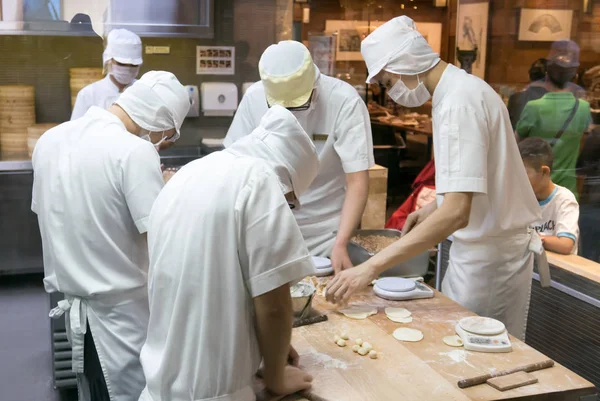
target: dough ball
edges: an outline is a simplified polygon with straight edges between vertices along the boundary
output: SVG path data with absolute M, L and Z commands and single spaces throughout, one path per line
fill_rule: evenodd
M 401 317 L 396 317 L 388 315 L 387 314 L 388 319 L 394 322 L 401 323 L 410 323 L 413 321 L 413 317 L 411 316 L 403 318 Z
M 376 351 L 372 350 L 368 352 L 370 353 L 368 354 L 371 359 L 377 359 L 378 354 L 377 353 Z
M 421 341 L 424 337 L 423 333 L 420 330 L 408 328 L 398 328 L 393 333 L 393 337 L 400 341 L 412 342 L 416 342 Z
M 463 342 L 461 338 L 457 335 L 453 335 L 451 336 L 447 336 L 443 338 L 443 341 L 446 345 L 454 347 L 461 347 L 463 346 Z
M 360 338 L 358 338 L 355 340 L 355 344 L 359 346 L 359 347 L 362 346 L 363 342 L 364 341 Z
M 365 348 L 362 347 L 358 350 L 358 354 L 362 356 L 364 356 L 368 354 L 369 352 L 370 351 L 365 349 Z
M 354 319 L 365 319 L 369 316 L 377 313 L 377 309 L 372 307 L 364 306 L 356 306 L 348 308 L 342 309 L 338 311 L 346 316 L 346 317 Z
M 361 348 L 360 346 L 355 344 L 352 348 L 353 352 L 358 353 L 359 349 Z
M 336 344 L 341 347 L 345 347 L 347 343 L 346 344 L 346 340 L 342 339 L 339 339 Z
M 366 342 L 365 341 L 362 345 L 362 348 L 366 350 L 367 352 L 373 349 L 373 347 L 370 343 Z
M 346 332 L 342 332 L 340 336 L 341 338 L 345 340 L 349 340 L 349 336 Z
M 404 308 L 395 308 L 387 307 L 389 308 L 385 308 L 385 312 L 388 317 L 401 318 L 408 318 L 412 313 L 406 309 Z
M 334 337 L 333 341 L 335 342 L 333 343 L 337 343 L 341 338 L 340 336 L 336 334 Z

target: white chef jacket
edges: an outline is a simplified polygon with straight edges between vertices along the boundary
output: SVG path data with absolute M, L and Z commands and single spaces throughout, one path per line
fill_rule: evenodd
M 454 192 L 474 192 L 468 227 L 453 233 L 454 241 L 480 242 L 485 237 L 504 236 L 512 232 L 524 232 L 529 225 L 541 218 L 541 212 L 530 184 L 514 137 L 506 107 L 497 93 L 482 80 L 452 65 L 447 66 L 434 92 L 432 113 L 436 170 L 436 189 L 438 205 L 442 203 L 444 194 Z
M 367 170 L 374 165 L 372 137 L 369 114 L 364 102 L 352 86 L 340 80 L 319 73 L 315 85 L 310 110 L 294 113 L 303 128 L 313 140 L 319 154 L 320 166 L 319 173 L 308 190 L 299 199 L 301 207 L 293 211 L 311 254 L 318 256 L 329 256 L 335 237 L 334 233 L 339 227 L 341 212 L 346 192 L 346 174 Z M 251 133 L 258 125 L 262 117 L 268 109 L 263 82 L 257 82 L 248 89 L 241 102 L 223 144 L 228 147 L 243 136 Z
M 261 361 L 255 329 L 255 319 L 252 299 L 315 272 L 312 261 L 295 220 L 284 197 L 276 175 L 264 160 L 245 156 L 237 156 L 225 150 L 192 162 L 181 169 L 168 183 L 157 199 L 150 216 L 148 236 L 150 254 L 149 293 L 151 313 L 147 340 L 140 354 L 147 384 L 139 400 L 150 401 L 191 401 L 196 400 L 253 401 L 255 397 L 250 383 Z
M 573 193 L 568 189 L 557 184 L 549 197 L 539 202 L 542 212 L 542 219 L 534 223 L 532 226 L 541 236 L 553 236 L 571 238 L 575 244 L 571 254 L 577 254 L 579 233 L 579 228 L 578 224 L 579 218 L 579 205 Z
M 507 109 L 498 94 L 482 80 L 452 65 L 447 66 L 434 92 L 432 112 L 436 169 L 436 187 L 438 206 L 442 203 L 444 194 L 455 192 L 474 192 L 468 226 L 454 233 L 448 269 L 442 284 L 444 294 L 476 314 L 501 320 L 512 335 L 524 340 L 535 253 L 542 253 L 541 242 L 537 234 L 528 230 L 529 225 L 541 218 L 541 212 L 528 178 L 513 133 Z
M 112 82 L 110 75 L 106 75 L 103 79 L 86 86 L 79 91 L 72 113 L 71 120 L 77 119 L 83 116 L 92 106 L 96 106 L 106 110 L 111 106 L 112 106 L 122 92 L 119 91 L 119 87 Z
M 82 118 L 62 124 L 46 132 L 37 142 L 32 158 L 34 174 L 32 209 L 37 215 L 42 239 L 45 275 L 44 284 L 48 292 L 60 291 L 70 295 L 85 297 L 101 294 L 112 294 L 146 286 L 148 258 L 146 239 L 140 234 L 146 232 L 147 221 L 152 205 L 163 185 L 159 156 L 151 143 L 127 132 L 122 122 L 115 115 L 93 106 Z

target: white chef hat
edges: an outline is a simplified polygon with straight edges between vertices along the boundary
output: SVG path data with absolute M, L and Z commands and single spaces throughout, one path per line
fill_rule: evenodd
M 225 150 L 234 154 L 254 157 L 262 159 L 268 162 L 278 176 L 283 194 L 293 192 L 297 197 L 306 191 L 316 176 L 319 168 L 319 159 L 313 142 L 290 111 L 280 106 L 272 106 L 263 117 L 258 127 L 250 134 L 237 141 Z
M 150 71 L 145 74 L 122 93 L 115 103 L 121 107 L 138 126 L 151 132 L 158 132 L 165 131 L 175 128 L 178 135 L 184 119 L 189 111 L 190 101 L 188 93 L 183 86 L 172 73 L 163 71 Z
M 429 70 L 439 63 L 440 59 L 438 54 L 434 52 L 425 39 L 417 30 L 413 20 L 406 16 L 401 16 L 388 21 L 364 39 L 361 44 L 361 53 L 367 65 L 369 74 L 366 83 L 374 83 L 374 77 L 383 70 L 389 72 L 402 75 L 413 75 L 420 74 Z
M 112 29 L 107 37 L 106 49 L 104 50 L 103 57 L 103 66 L 106 67 L 107 62 L 112 59 L 113 59 L 122 64 L 140 65 L 143 63 L 142 54 L 142 43 L 140 37 L 131 31 L 124 29 Z
M 262 55 L 259 61 L 259 71 L 265 90 L 267 101 L 270 106 L 279 105 L 287 108 L 298 107 L 307 103 L 312 93 L 318 73 L 318 69 L 314 64 L 309 50 L 300 42 L 288 40 L 268 47 Z

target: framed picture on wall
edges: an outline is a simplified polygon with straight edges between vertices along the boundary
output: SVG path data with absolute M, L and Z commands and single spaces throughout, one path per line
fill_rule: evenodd
M 489 2 L 477 3 L 459 4 L 458 11 L 456 37 L 456 45 L 459 51 L 474 51 L 476 48 L 475 59 L 472 63 L 471 68 L 472 74 L 482 79 L 485 78 L 486 55 L 487 47 L 489 8 Z M 461 65 L 457 57 L 456 62 L 457 67 Z
M 358 21 L 334 20 L 327 20 L 325 32 L 337 33 L 337 41 L 336 61 L 359 61 L 363 59 L 360 52 L 360 46 L 361 42 L 374 28 L 369 29 L 369 25 L 368 22 Z
M 322 73 L 330 76 L 334 76 L 335 70 L 336 36 L 323 34 L 309 34 L 307 46 L 312 56 L 314 62 Z
M 573 17 L 573 10 L 535 9 L 522 9 L 520 19 L 518 41 L 554 41 L 564 39 L 570 39 L 571 29 Z
M 360 51 L 360 44 L 365 37 L 387 21 L 364 21 L 326 20 L 326 32 L 336 32 L 338 36 L 336 58 L 337 61 L 358 61 L 363 60 Z M 424 23 L 415 21 L 418 30 L 425 38 L 435 52 L 440 53 L 441 49 L 441 45 L 442 23 Z

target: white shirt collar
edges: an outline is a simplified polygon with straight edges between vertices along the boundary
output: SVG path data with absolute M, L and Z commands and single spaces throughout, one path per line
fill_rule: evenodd
M 437 106 L 449 91 L 454 84 L 453 77 L 459 69 L 455 66 L 451 64 L 448 64 L 441 77 L 434 91 L 433 96 L 433 109 Z

